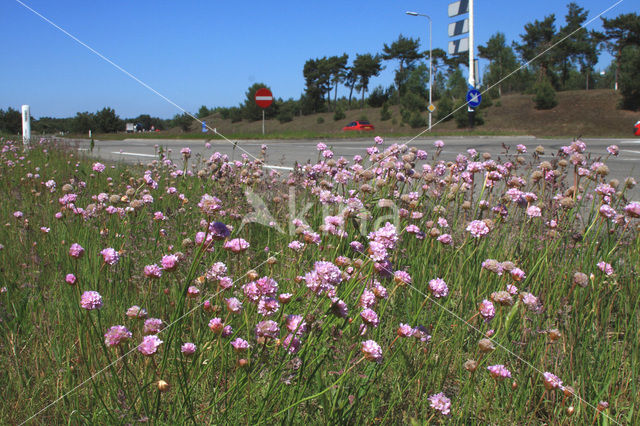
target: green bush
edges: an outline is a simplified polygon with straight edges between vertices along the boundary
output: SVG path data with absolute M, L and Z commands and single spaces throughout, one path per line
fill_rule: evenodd
M 385 102 L 382 106 L 382 108 L 380 114 L 380 119 L 381 121 L 385 121 L 391 119 L 392 117 L 388 107 L 388 104 Z
M 439 102 L 437 106 L 437 117 L 436 117 L 438 121 L 447 121 L 453 118 L 450 114 L 452 113 L 454 105 L 452 100 L 450 96 L 444 96 Z
M 411 127 L 412 128 L 417 128 L 426 127 L 427 125 L 427 121 L 425 117 L 419 112 L 418 111 L 414 111 L 411 115 L 408 121 L 408 123 Z
M 345 117 L 346 119 L 346 115 L 344 111 L 341 107 L 337 107 L 335 111 L 333 116 L 333 120 L 335 121 L 339 121 L 344 119 Z
M 280 123 L 285 123 L 290 122 L 294 119 L 293 118 L 292 112 L 288 110 L 283 110 L 285 111 L 280 111 L 280 112 L 277 117 L 277 118 Z
M 461 102 L 456 105 L 457 109 L 453 116 L 455 119 L 458 128 L 465 128 L 469 126 L 469 118 L 468 107 Z M 479 109 L 476 108 L 474 118 L 474 126 L 476 126 L 484 124 L 484 120 Z
M 317 116 L 316 123 L 319 124 L 323 124 L 325 120 L 324 119 L 323 117 L 319 116 L 318 118 Z
M 537 83 L 534 88 L 535 92 L 534 99 L 536 109 L 546 110 L 554 108 L 557 104 L 556 93 L 550 82 L 546 80 L 544 80 Z

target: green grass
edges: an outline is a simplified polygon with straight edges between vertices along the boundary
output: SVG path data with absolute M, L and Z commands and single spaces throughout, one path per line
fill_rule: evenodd
M 141 420 L 159 424 L 204 423 L 368 424 L 372 423 L 537 424 L 637 423 L 640 362 L 640 311 L 638 218 L 618 223 L 597 214 L 603 199 L 593 188 L 608 181 L 604 174 L 581 178 L 573 207 L 552 198 L 574 184 L 573 166 L 555 158 L 550 166 L 559 173 L 553 182 L 534 178 L 541 165 L 536 154 L 504 155 L 513 164 L 508 176 L 485 188 L 484 173 L 475 173 L 468 186 L 460 185 L 464 178 L 432 156 L 428 161 L 433 171 L 416 167 L 410 151 L 387 150 L 384 157 L 397 156 L 398 169 L 382 156 L 364 161 L 363 168 L 376 167 L 382 175 L 356 170 L 352 178 L 332 160 L 314 172 L 300 170 L 288 177 L 271 176 L 253 161 L 231 166 L 215 159 L 211 164 L 159 163 L 148 171 L 157 188 L 145 177 L 145 169 L 115 165 L 94 173 L 92 160 L 72 151 L 42 143 L 23 155 L 20 146 L 5 141 L 0 158 L 0 181 L 7 195 L 0 209 L 3 225 L 0 231 L 0 325 L 1 395 L 0 423 L 133 423 Z M 341 279 L 334 276 L 335 296 L 347 304 L 348 316 L 338 316 L 332 298 L 310 291 L 304 278 L 320 260 L 334 263 L 342 271 Z M 264 317 L 243 287 L 262 276 L 278 281 L 277 294 L 292 294 L 271 317 Z M 149 318 L 160 318 L 166 328 L 157 334 L 163 341 L 155 355 L 145 357 L 135 349 L 144 336 L 144 320 L 124 315 L 133 304 L 145 308 Z M 249 250 L 234 254 L 215 239 L 209 249 L 194 243 L 212 219 L 234 227 L 229 239 L 242 238 L 251 244 Z M 387 221 L 395 224 L 398 241 L 387 248 L 389 267 L 378 267 L 368 254 L 369 233 L 383 227 Z M 495 318 L 485 321 L 478 314 L 479 303 L 511 284 L 518 288 L 511 306 L 495 305 Z M 306 323 L 298 352 L 288 353 L 286 317 L 300 314 Z M 144 265 L 157 264 L 170 252 L 179 255 L 178 267 L 153 280 L 143 274 Z M 527 275 L 521 279 L 482 268 L 484 260 L 511 261 Z M 125 325 L 133 337 L 113 348 L 105 345 L 104 333 L 113 325 Z M 373 291 L 379 324 L 363 328 L 361 301 Z M 207 272 L 215 262 L 224 262 L 235 285 L 226 290 Z M 538 200 L 516 204 L 507 200 L 505 182 L 536 195 Z M 102 309 L 86 310 L 79 306 L 83 291 L 98 291 L 103 299 Z M 545 389 L 542 372 L 555 373 L 575 394 Z M 449 417 L 430 407 L 429 396 L 442 392 L 452 401 Z M 255 336 L 257 322 L 273 319 L 281 330 L 270 339 Z M 379 362 L 370 362 L 360 348 L 365 340 L 377 341 L 383 354 Z M 400 322 L 430 334 L 429 342 L 413 337 L 397 337 Z M 466 229 L 471 220 L 487 220 L 489 235 L 475 239 Z M 221 209 L 206 213 L 197 205 L 205 193 L 220 198 Z M 207 325 L 215 316 L 234 329 L 229 337 L 214 333 Z M 492 379 L 486 367 L 503 363 L 513 376 L 504 380 Z M 441 277 L 449 288 L 448 296 L 436 299 L 428 282 Z M 620 183 L 609 204 L 624 215 L 624 183 Z M 107 265 L 99 252 L 109 246 L 120 252 L 119 262 Z M 383 276 L 386 270 L 409 272 L 411 284 Z M 338 216 L 344 217 L 343 238 L 324 221 Z M 239 337 L 251 344 L 247 352 L 236 354 L 229 342 Z M 244 304 L 241 313 L 231 313 L 224 299 L 236 296 Z M 348 205 L 334 197 L 358 197 L 363 207 L 344 212 Z M 573 284 L 573 274 L 579 271 L 592 276 L 585 288 Z M 477 342 L 490 335 L 496 350 L 482 353 Z M 197 344 L 195 355 L 185 356 L 179 348 L 187 341 Z M 68 255 L 73 242 L 86 250 L 79 260 Z M 601 260 L 612 264 L 614 273 L 607 276 L 596 266 Z M 541 208 L 542 217 L 529 217 L 525 211 L 532 204 Z M 63 194 L 76 194 L 75 206 L 61 204 Z M 306 243 L 300 252 L 287 247 L 294 239 Z M 421 238 L 405 229 L 412 223 L 426 234 Z M 362 253 L 351 249 L 350 241 L 360 241 L 366 250 Z M 473 373 L 463 367 L 470 358 L 479 364 Z M 443 244 L 435 238 L 450 233 L 452 245 Z M 293 219 L 302 219 L 311 227 L 289 225 Z M 78 278 L 73 286 L 64 281 L 70 272 Z M 528 292 L 538 298 L 540 304 L 529 306 Z M 160 379 L 171 386 L 164 393 L 157 388 Z M 260 199 L 270 216 L 257 214 Z M 610 406 L 602 412 L 593 408 L 605 400 Z M 492 209 L 502 206 L 509 214 L 504 217 Z M 192 285 L 200 294 L 189 296 Z M 154 218 L 159 210 L 167 219 Z M 54 179 L 55 189 L 44 185 Z M 561 334 L 554 341 L 551 330 Z

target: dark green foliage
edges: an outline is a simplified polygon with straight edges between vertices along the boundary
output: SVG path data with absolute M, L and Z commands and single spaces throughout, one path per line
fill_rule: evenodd
M 458 128 L 464 128 L 469 127 L 469 115 L 468 108 L 465 103 L 461 103 L 457 104 L 455 108 L 458 108 L 453 115 L 455 119 Z M 482 117 L 481 111 L 476 108 L 474 116 L 474 126 L 478 126 L 484 124 L 484 120 Z
M 426 127 L 427 125 L 427 121 L 425 117 L 419 112 L 417 111 L 413 111 L 415 112 L 412 112 L 410 117 L 408 121 L 408 123 L 411 127 L 412 128 L 417 128 Z
M 188 131 L 191 124 L 194 121 L 192 117 L 186 113 L 182 113 L 184 114 L 176 114 L 173 119 L 171 123 L 173 127 L 178 127 L 184 132 Z
M 211 114 L 211 111 L 204 105 L 202 105 L 198 111 L 197 115 L 196 116 L 201 119 Z
M 388 107 L 388 103 L 385 102 L 382 106 L 382 108 L 380 114 L 380 119 L 381 121 L 385 121 L 391 119 L 392 116 L 390 112 Z
M 325 120 L 324 119 L 322 116 L 318 116 L 320 117 L 317 117 L 316 122 L 318 124 L 323 124 Z
M 438 102 L 436 113 L 436 117 L 438 121 L 447 121 L 452 119 L 453 117 L 451 114 L 454 108 L 454 103 L 450 96 L 445 96 Z
M 0 109 L 0 131 L 9 133 L 14 134 L 21 132 L 22 124 L 22 116 L 21 112 L 9 107 L 6 112 Z
M 399 66 L 394 79 L 396 86 L 399 90 L 403 85 L 408 77 L 408 73 L 406 72 L 406 68 L 411 68 L 414 62 L 425 56 L 419 52 L 419 39 L 407 38 L 400 34 L 397 40 L 393 42 L 390 46 L 385 43 L 383 49 L 382 59 L 387 60 L 399 60 Z
M 542 80 L 536 84 L 535 89 L 535 93 L 534 100 L 536 109 L 543 109 L 541 110 L 551 109 L 557 105 L 556 93 L 551 83 L 547 80 Z
M 333 120 L 336 121 L 342 120 L 347 117 L 344 111 L 341 107 L 337 107 L 335 110 L 333 117 Z
M 623 109 L 634 110 L 640 109 L 640 46 L 628 46 L 622 50 L 619 80 L 622 97 L 620 105 Z
M 378 86 L 371 92 L 368 98 L 367 102 L 370 106 L 375 108 L 380 107 L 388 100 L 390 96 L 390 90 L 385 90 L 382 86 Z
M 101 133 L 111 133 L 124 130 L 124 123 L 116 114 L 114 109 L 106 107 L 96 113 L 94 118 L 95 122 L 95 128 L 91 130 Z

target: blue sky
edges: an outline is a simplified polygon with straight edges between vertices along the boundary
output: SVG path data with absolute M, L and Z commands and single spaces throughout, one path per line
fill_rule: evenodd
M 378 53 L 401 34 L 420 39 L 424 50 L 428 49 L 428 19 L 404 15 L 406 10 L 414 10 L 431 16 L 433 20 L 433 47 L 447 49 L 447 25 L 454 20 L 446 15 L 449 1 L 375 0 L 364 2 L 326 0 L 322 1 L 197 1 L 139 0 L 131 1 L 21 0 L 188 111 L 195 112 L 201 106 L 235 106 L 243 101 L 248 87 L 257 81 L 269 85 L 277 98 L 298 98 L 305 88 L 302 69 L 307 59 L 348 53 L 351 61 L 357 53 Z M 109 105 L 123 118 L 145 113 L 166 118 L 178 113 L 178 109 L 139 84 L 13 0 L 1 0 L 0 5 L 0 50 L 0 109 L 30 104 L 33 116 L 68 117 L 79 111 L 95 111 Z M 525 24 L 555 12 L 557 22 L 563 23 L 567 2 L 552 0 L 529 2 L 498 0 L 475 0 L 476 44 L 484 44 L 497 30 L 505 33 L 508 41 L 518 40 Z M 385 62 L 386 68 L 379 77 L 372 79 L 370 87 L 391 85 L 396 63 Z M 576 1 L 594 16 L 613 4 L 616 0 Z M 625 0 L 605 16 L 614 17 L 622 13 L 637 12 L 636 0 Z M 603 54 L 598 70 L 605 68 L 611 58 Z M 340 87 L 337 95 L 347 95 L 347 89 Z M 599 19 L 588 28 L 601 28 Z

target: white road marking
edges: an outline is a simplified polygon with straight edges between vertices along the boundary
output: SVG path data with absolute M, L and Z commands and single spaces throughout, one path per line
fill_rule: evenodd
M 122 152 L 110 152 L 113 154 L 127 155 L 136 156 L 148 157 L 155 158 L 159 156 L 155 155 L 139 153 L 123 152 Z
M 294 169 L 290 167 L 276 166 L 267 165 L 263 165 L 263 167 L 268 168 L 282 170 L 286 170 L 293 171 Z
M 624 149 L 620 151 L 627 152 L 636 154 L 640 154 L 640 151 L 630 150 L 629 150 Z

